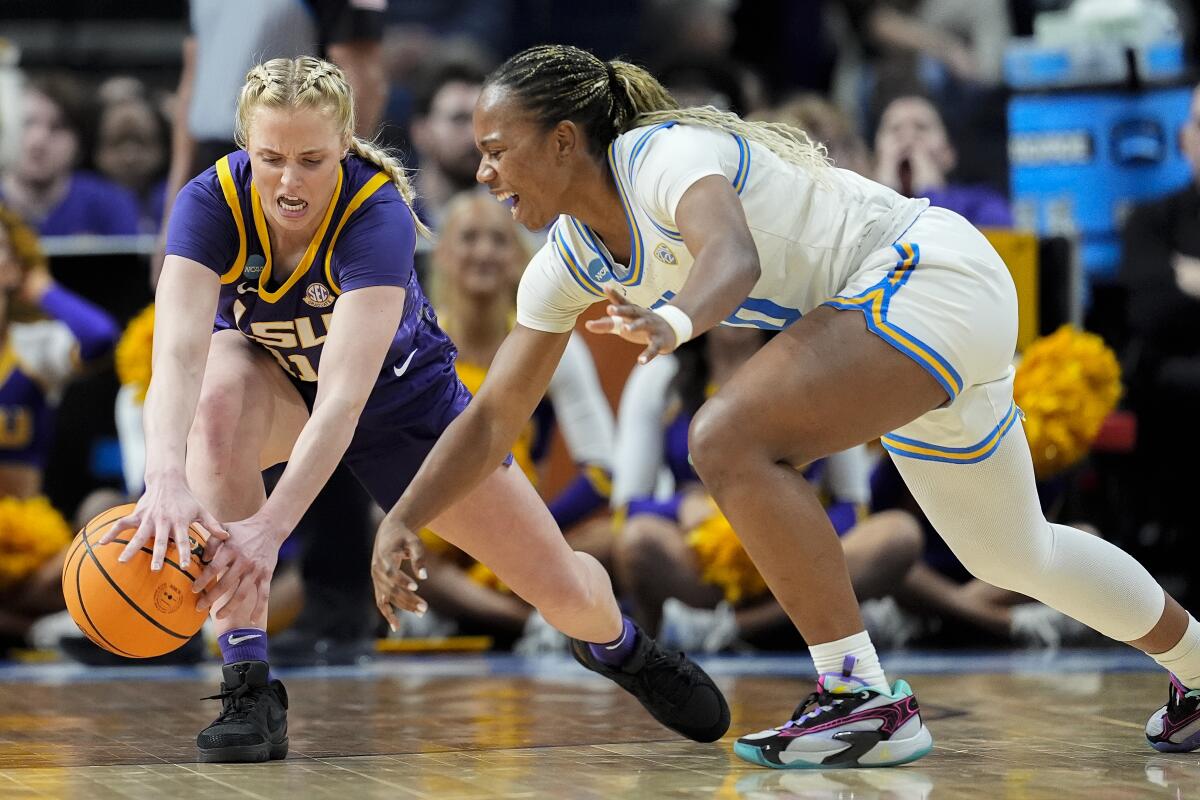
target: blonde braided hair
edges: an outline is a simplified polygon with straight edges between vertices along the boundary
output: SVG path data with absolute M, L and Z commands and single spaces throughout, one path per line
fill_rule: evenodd
M 787 162 L 812 170 L 830 165 L 824 147 L 815 143 L 804 131 L 785 124 L 745 120 L 735 114 L 707 106 L 681 109 L 667 90 L 645 69 L 621 60 L 606 62 L 589 52 L 569 45 L 538 45 L 512 56 L 488 78 L 487 85 L 505 86 L 547 128 L 563 120 L 571 120 L 585 128 L 592 153 L 600 157 L 618 135 L 637 127 L 671 121 L 706 126 L 736 134 L 767 147 Z
M 352 92 L 341 69 L 331 62 L 309 56 L 302 56 L 294 59 L 279 58 L 260 63 L 249 70 L 238 98 L 235 128 L 235 140 L 240 147 L 247 148 L 249 127 L 255 110 L 260 107 L 279 108 L 315 108 L 331 114 L 348 143 L 348 149 L 355 155 L 373 164 L 386 174 L 408 206 L 418 232 L 429 239 L 431 232 L 415 213 L 415 193 L 407 171 L 397 158 L 383 147 L 354 135 L 355 115 Z

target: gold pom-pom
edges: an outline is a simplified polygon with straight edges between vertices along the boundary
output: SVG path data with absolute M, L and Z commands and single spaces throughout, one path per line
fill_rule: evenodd
M 1025 431 L 1030 445 L 1037 477 L 1045 479 L 1076 463 L 1086 455 L 1097 435 L 1103 422 L 1115 407 L 1122 394 L 1120 367 L 1114 354 L 1099 336 L 1065 325 L 1053 334 L 1037 340 L 1027 348 L 1016 372 L 1013 397 L 1025 416 Z
M 62 516 L 44 496 L 25 499 L 9 497 L 0 498 L 0 589 L 9 588 L 26 579 L 46 561 L 65 547 L 71 540 L 71 530 Z
M 726 601 L 733 605 L 766 592 L 767 586 L 745 550 L 729 522 L 714 505 L 714 514 L 688 533 L 687 541 L 696 554 L 701 568 L 701 580 L 722 589 Z
M 154 320 L 154 306 L 152 303 L 130 321 L 117 345 L 115 353 L 115 368 L 121 385 L 131 385 L 137 388 L 136 398 L 139 403 L 144 402 L 151 378 L 152 353 Z

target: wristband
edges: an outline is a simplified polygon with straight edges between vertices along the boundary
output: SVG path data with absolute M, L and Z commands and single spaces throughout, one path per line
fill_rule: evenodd
M 676 342 L 674 346 L 678 347 L 692 338 L 693 330 L 693 324 L 691 318 L 681 309 L 676 306 L 665 304 L 652 311 L 665 321 L 675 334 Z

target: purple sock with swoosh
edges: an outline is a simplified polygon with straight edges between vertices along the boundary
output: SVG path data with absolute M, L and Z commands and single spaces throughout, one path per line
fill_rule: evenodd
M 589 647 L 592 655 L 598 660 L 607 665 L 616 667 L 624 663 L 634 651 L 638 634 L 637 629 L 629 618 L 622 616 L 623 626 L 621 635 L 614 641 L 607 643 L 590 643 Z
M 218 639 L 224 665 L 247 661 L 258 661 L 267 662 L 268 648 L 267 635 L 264 630 L 253 628 L 236 628 L 221 634 Z

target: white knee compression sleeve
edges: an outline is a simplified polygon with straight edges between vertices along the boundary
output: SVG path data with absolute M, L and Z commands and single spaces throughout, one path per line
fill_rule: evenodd
M 1136 560 L 1109 542 L 1069 527 L 1046 522 L 1038 501 L 1031 459 L 1022 425 L 1013 425 L 998 449 L 987 459 L 973 464 L 954 464 L 894 456 L 897 468 L 923 511 L 954 553 L 973 574 L 989 583 L 1033 597 L 1114 639 L 1128 641 L 1144 637 L 1158 621 L 1166 605 L 1162 588 Z

